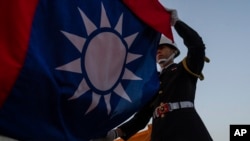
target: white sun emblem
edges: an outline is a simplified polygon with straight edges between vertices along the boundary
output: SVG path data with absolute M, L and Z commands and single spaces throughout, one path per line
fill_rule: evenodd
M 143 55 L 141 55 L 128 52 L 131 45 L 136 37 L 138 33 L 129 36 L 122 39 L 121 40 L 122 30 L 123 15 L 121 15 L 115 27 L 116 28 L 111 28 L 110 23 L 107 17 L 105 9 L 102 4 L 100 27 L 98 29 L 95 25 L 85 14 L 79 7 L 78 9 L 79 11 L 87 31 L 88 38 L 81 37 L 79 36 L 65 31 L 61 31 L 65 37 L 69 39 L 72 44 L 76 47 L 83 57 L 79 57 L 79 58 L 56 68 L 58 70 L 71 72 L 83 74 L 81 73 L 86 70 L 86 74 L 75 91 L 72 97 L 69 98 L 69 100 L 73 100 L 78 98 L 83 95 L 88 91 L 91 91 L 92 95 L 92 101 L 85 114 L 86 114 L 93 110 L 99 103 L 101 97 L 104 96 L 104 98 L 107 110 L 107 114 L 110 114 L 111 110 L 111 106 L 110 102 L 111 94 L 114 93 L 118 95 L 127 101 L 132 102 L 130 98 L 124 89 L 120 81 L 121 79 L 134 80 L 142 80 L 140 77 L 136 76 L 133 72 L 123 66 L 137 59 Z

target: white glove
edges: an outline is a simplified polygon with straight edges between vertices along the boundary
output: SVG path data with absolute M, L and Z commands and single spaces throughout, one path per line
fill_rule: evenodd
M 111 130 L 107 133 L 106 137 L 103 138 L 93 139 L 90 141 L 112 141 L 117 138 L 118 138 L 118 134 L 116 130 Z
M 174 26 L 177 20 L 178 22 L 179 19 L 178 14 L 176 9 L 170 9 L 165 7 L 166 10 L 171 13 L 171 25 Z

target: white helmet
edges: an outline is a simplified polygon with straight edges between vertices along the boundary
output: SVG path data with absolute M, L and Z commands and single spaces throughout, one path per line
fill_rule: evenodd
M 168 45 L 166 46 L 176 50 L 177 51 L 175 57 L 177 57 L 180 53 L 179 49 L 178 49 L 176 44 L 170 39 L 163 35 L 162 35 L 160 39 L 160 43 L 159 43 L 158 47 L 162 47 L 164 45 Z

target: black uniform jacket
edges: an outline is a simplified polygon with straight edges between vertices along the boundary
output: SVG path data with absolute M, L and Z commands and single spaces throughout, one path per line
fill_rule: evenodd
M 194 108 L 186 108 L 160 113 L 157 110 L 162 104 L 167 103 L 186 101 L 194 102 L 195 96 L 196 86 L 198 78 L 191 73 L 200 75 L 204 65 L 205 51 L 205 46 L 200 36 L 191 28 L 182 21 L 177 21 L 174 27 L 177 32 L 183 39 L 184 43 L 188 49 L 186 60 L 186 64 L 188 68 L 192 73 L 188 72 L 185 68 L 182 61 L 177 64 L 173 64 L 162 70 L 162 71 L 159 77 L 160 79 L 160 87 L 158 92 L 153 99 L 135 114 L 133 118 L 119 127 L 125 134 L 122 138 L 126 140 L 141 129 L 145 127 L 149 121 L 152 116 L 153 118 L 153 124 L 151 138 L 152 141 L 210 141 L 212 140 L 206 128 L 201 119 Z

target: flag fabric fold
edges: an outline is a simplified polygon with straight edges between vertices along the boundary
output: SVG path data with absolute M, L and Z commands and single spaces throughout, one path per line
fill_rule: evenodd
M 21 1 L 0 1 L 0 16 L 1 20 L 0 25 L 0 50 L 1 48 L 0 57 L 1 55 L 0 63 L 2 66 L 0 70 L 0 81 L 1 79 L 0 86 L 0 106 L 4 101 L 8 95 L 14 82 L 20 71 L 25 58 L 25 53 L 27 49 L 28 45 L 30 30 L 35 9 L 37 4 L 37 0 L 26 0 L 25 4 Z
M 87 141 L 91 139 L 105 135 L 107 131 L 115 127 L 127 119 L 152 98 L 159 86 L 155 58 L 156 48 L 160 39 L 161 33 L 138 19 L 122 1 L 112 0 L 84 0 L 80 1 L 58 0 L 11 0 L 0 2 L 0 16 L 2 19 L 0 25 L 0 62 L 2 66 L 0 69 L 0 135 L 7 136 L 19 140 L 31 140 L 42 141 L 46 140 L 61 141 Z
M 171 15 L 159 1 L 160 0 L 123 0 L 123 1 L 131 10 L 137 16 L 144 22 L 159 32 L 163 34 L 167 37 L 173 41 L 174 41 L 172 33 L 170 19 Z

